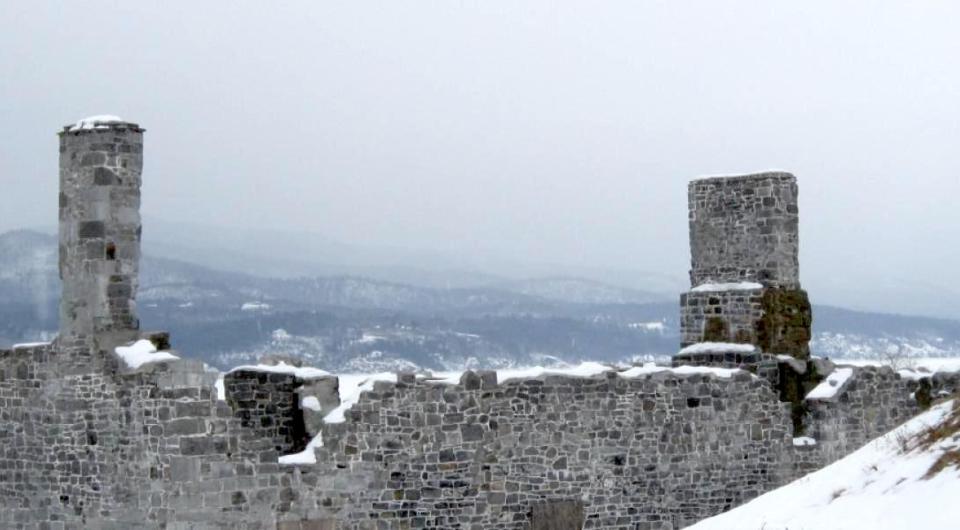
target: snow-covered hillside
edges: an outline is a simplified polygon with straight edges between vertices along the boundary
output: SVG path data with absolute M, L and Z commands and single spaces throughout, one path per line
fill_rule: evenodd
M 693 525 L 687 530 L 849 530 L 870 529 L 899 530 L 960 528 L 960 515 L 954 504 L 960 497 L 960 400 L 952 400 L 938 405 L 838 462 L 728 512 Z

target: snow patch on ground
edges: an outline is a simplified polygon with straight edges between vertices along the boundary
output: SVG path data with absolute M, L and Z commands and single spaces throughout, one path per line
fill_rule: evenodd
M 901 373 L 910 371 L 924 374 L 928 376 L 938 372 L 953 372 L 960 371 L 960 357 L 930 357 L 926 358 L 913 358 L 907 359 L 911 365 L 910 368 L 900 370 Z M 843 359 L 836 361 L 841 364 L 856 366 L 882 366 L 891 364 L 890 361 L 879 359 Z
M 757 350 L 752 344 L 712 342 L 701 342 L 682 348 L 679 352 L 680 355 L 687 354 L 705 353 L 718 352 L 751 353 Z
M 638 329 L 646 331 L 660 332 L 661 333 L 665 331 L 665 323 L 661 321 L 653 321 L 651 322 L 642 322 L 632 323 L 628 324 L 628 327 L 634 329 Z
M 707 283 L 699 285 L 691 289 L 691 292 L 718 292 L 742 290 L 754 290 L 763 288 L 762 284 L 754 282 L 736 282 L 734 283 Z
M 146 364 L 162 361 L 179 359 L 179 357 L 168 352 L 164 351 L 158 351 L 153 343 L 148 340 L 142 339 L 128 346 L 119 346 L 115 348 L 115 352 L 126 364 L 130 369 L 136 369 Z
M 945 440 L 927 449 L 904 450 L 902 440 L 909 440 L 930 427 L 944 422 L 953 406 L 953 401 L 940 404 L 837 462 L 721 515 L 710 518 L 691 526 L 687 530 L 845 530 L 862 529 L 913 530 L 918 528 L 957 529 L 957 511 L 953 508 L 960 497 L 960 470 L 948 468 L 930 478 L 924 477 L 941 455 L 951 447 L 956 447 L 957 440 Z
M 818 399 L 828 399 L 833 398 L 853 374 L 853 368 L 848 368 L 840 367 L 831 372 L 828 377 L 806 395 L 805 399 L 817 400 Z
M 360 339 L 357 339 L 356 342 L 362 344 L 369 344 L 378 342 L 386 340 L 386 337 L 365 333 L 364 332 Z

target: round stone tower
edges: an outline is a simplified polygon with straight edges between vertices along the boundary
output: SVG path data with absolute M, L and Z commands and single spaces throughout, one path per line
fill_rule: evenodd
M 802 359 L 809 357 L 809 343 L 812 320 L 810 303 L 799 282 L 798 189 L 795 176 L 785 172 L 767 172 L 755 174 L 698 179 L 691 182 L 688 189 L 691 260 L 691 290 L 681 296 L 681 339 L 684 349 L 674 362 L 734 366 L 753 363 L 763 354 L 785 354 Z
M 136 338 L 139 327 L 135 303 L 139 269 L 141 222 L 139 213 L 142 161 L 142 127 L 113 116 L 95 116 L 64 127 L 60 134 L 59 268 L 62 285 L 58 346 L 62 353 L 86 356 Z

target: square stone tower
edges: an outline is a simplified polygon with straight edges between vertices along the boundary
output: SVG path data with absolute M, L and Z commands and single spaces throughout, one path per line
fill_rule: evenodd
M 135 307 L 140 253 L 141 223 L 139 211 L 142 163 L 143 128 L 113 116 L 96 116 L 65 127 L 60 133 L 59 268 L 62 285 L 58 347 L 63 354 L 85 357 L 137 338 L 139 326 Z
M 683 349 L 677 360 L 695 362 L 713 360 L 727 365 L 750 361 L 758 353 L 787 354 L 800 359 L 808 358 L 812 316 L 807 294 L 800 288 L 798 256 L 798 189 L 795 176 L 785 172 L 767 172 L 737 176 L 704 178 L 690 182 L 688 190 L 691 261 L 691 290 L 681 296 L 681 337 Z

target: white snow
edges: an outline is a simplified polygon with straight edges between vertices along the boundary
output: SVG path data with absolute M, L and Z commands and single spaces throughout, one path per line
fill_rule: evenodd
M 313 396 L 307 396 L 302 399 L 300 403 L 301 408 L 305 409 L 309 409 L 315 411 L 321 411 L 321 406 L 317 397 Z
M 735 171 L 723 173 L 704 174 L 696 176 L 694 180 L 713 178 L 732 178 L 765 173 L 788 173 L 787 170 L 779 168 L 769 168 L 745 172 L 741 171 Z
M 651 322 L 644 322 L 630 323 L 627 327 L 634 329 L 640 329 L 646 331 L 653 331 L 662 332 L 665 330 L 665 326 L 664 322 L 660 321 L 653 321 Z
M 231 369 L 229 373 L 236 371 L 254 371 L 289 374 L 294 375 L 303 379 L 308 379 L 330 375 L 330 373 L 320 369 L 309 367 L 298 367 L 287 364 L 282 361 L 275 365 L 267 365 L 263 364 L 251 365 L 242 365 Z
M 653 362 L 648 362 L 642 365 L 625 369 L 594 362 L 585 362 L 576 366 L 565 368 L 547 368 L 540 366 L 524 368 L 503 369 L 497 371 L 498 383 L 510 380 L 535 378 L 547 375 L 554 375 L 576 377 L 589 377 L 609 371 L 616 371 L 620 377 L 632 378 L 659 373 L 671 373 L 681 375 L 712 375 L 724 378 L 729 378 L 740 369 L 730 369 L 709 367 L 689 366 L 670 367 L 658 365 Z M 443 384 L 459 384 L 463 372 L 457 371 L 450 372 L 433 372 L 425 377 L 429 382 Z
M 38 342 L 20 343 L 12 345 L 12 349 L 31 348 L 45 346 L 52 344 L 48 341 L 49 342 Z
M 848 368 L 840 367 L 831 372 L 824 381 L 823 381 L 806 395 L 805 399 L 828 399 L 833 398 L 853 374 L 853 368 Z
M 243 311 L 262 311 L 269 310 L 272 305 L 260 302 L 246 302 L 242 304 L 240 309 Z
M 225 401 L 226 399 L 225 389 L 224 382 L 223 374 L 220 374 L 215 383 L 215 388 L 217 392 L 217 399 L 221 401 Z
M 311 464 L 316 464 L 315 447 L 322 447 L 322 435 L 318 434 L 309 442 L 304 450 L 298 453 L 280 456 L 278 459 L 278 463 L 282 465 Z
M 904 372 L 910 371 L 919 373 L 922 376 L 928 376 L 938 372 L 953 372 L 960 371 L 960 357 L 920 357 L 916 358 L 908 358 L 910 367 L 899 371 L 902 376 Z M 843 359 L 836 362 L 856 366 L 880 366 L 890 364 L 889 361 L 881 359 Z
M 180 359 L 177 356 L 165 351 L 158 351 L 152 342 L 148 340 L 142 339 L 128 346 L 119 346 L 115 348 L 115 353 L 124 360 L 128 367 L 132 369 L 136 369 L 145 364 L 161 361 Z
M 376 381 L 386 381 L 395 383 L 397 380 L 395 373 L 383 373 L 375 374 L 344 374 L 338 375 L 339 379 L 339 391 L 341 403 L 338 407 L 334 409 L 324 417 L 324 423 L 341 423 L 345 421 L 345 412 L 358 402 L 361 392 L 372 390 Z
M 763 288 L 762 284 L 754 282 L 736 282 L 734 283 L 705 283 L 697 286 L 691 289 L 692 292 L 717 292 L 743 290 L 754 290 Z
M 938 442 L 929 449 L 904 449 L 903 441 L 910 439 L 930 426 L 943 422 L 953 405 L 953 401 L 940 404 L 889 433 L 874 440 L 859 450 L 829 466 L 723 514 L 705 520 L 687 528 L 693 530 L 848 530 L 862 529 L 913 530 L 918 528 L 945 529 L 958 527 L 956 504 L 960 496 L 960 470 L 948 468 L 931 477 L 924 477 L 937 459 L 948 449 L 958 447 L 956 437 Z
M 584 362 L 579 365 L 567 368 L 545 368 L 541 366 L 527 368 L 507 369 L 497 371 L 498 381 L 503 382 L 512 379 L 528 379 L 535 378 L 546 375 L 564 375 L 576 377 L 588 377 L 602 373 L 613 369 L 610 365 L 593 362 Z
M 808 446 L 813 446 L 817 444 L 817 442 L 814 438 L 808 437 L 796 437 L 792 439 L 793 446 L 799 447 Z
M 396 374 L 390 373 L 381 373 L 377 374 L 339 374 L 339 389 L 341 404 L 325 416 L 323 422 L 328 423 L 341 423 L 345 421 L 344 413 L 358 402 L 361 392 L 372 390 L 376 381 L 383 381 L 396 382 Z M 318 433 L 302 452 L 280 456 L 278 462 L 282 465 L 316 464 L 315 448 L 323 446 L 322 433 Z M 302 406 L 316 410 L 321 409 L 318 400 L 311 396 L 300 401 Z
M 78 121 L 72 126 L 68 130 L 73 131 L 89 129 L 103 129 L 108 128 L 107 125 L 113 123 L 127 123 L 121 118 L 114 115 L 97 115 L 84 118 Z
M 657 373 L 666 372 L 682 375 L 712 375 L 723 378 L 728 378 L 741 370 L 733 369 L 699 366 L 687 366 L 671 367 L 659 366 L 654 363 L 645 363 L 643 366 L 631 368 L 619 373 L 620 377 L 633 378 Z
M 749 353 L 753 353 L 756 349 L 752 344 L 733 343 L 711 342 L 702 342 L 687 346 L 679 351 L 679 354 L 692 354 L 699 353 L 722 352 Z

